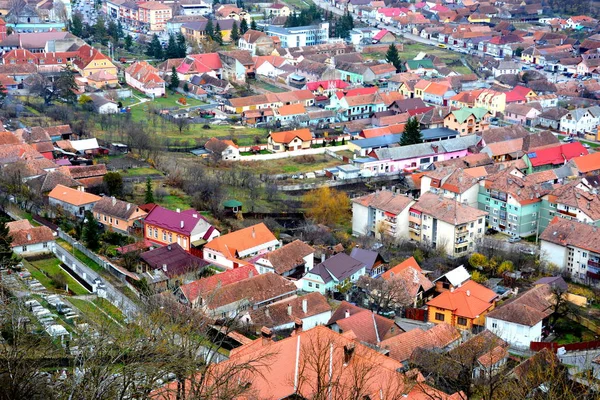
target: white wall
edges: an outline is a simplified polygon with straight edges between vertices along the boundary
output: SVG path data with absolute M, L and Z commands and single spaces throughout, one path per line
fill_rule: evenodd
M 541 240 L 540 254 L 544 261 L 557 265 L 562 271 L 566 268 L 566 255 L 567 251 L 566 247 L 561 246 L 544 240 Z
M 20 255 L 31 255 L 41 253 L 51 253 L 54 245 L 54 241 L 49 241 L 51 242 L 46 242 L 26 245 L 26 250 L 24 246 L 16 246 L 12 248 L 13 252 Z
M 542 320 L 532 327 L 492 318 L 488 316 L 486 319 L 486 328 L 502 339 L 508 342 L 511 346 L 515 346 L 529 348 L 530 342 L 535 341 L 541 341 L 542 329 Z
M 352 233 L 357 236 L 362 235 L 366 235 L 370 231 L 369 222 L 369 208 L 357 203 L 352 203 Z

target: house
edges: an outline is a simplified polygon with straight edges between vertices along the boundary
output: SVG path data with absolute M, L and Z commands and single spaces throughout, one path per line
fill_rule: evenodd
M 514 347 L 519 348 L 529 349 L 530 342 L 538 342 L 543 340 L 543 331 L 548 318 L 554 311 L 554 305 L 553 294 L 550 285 L 545 284 L 530 289 L 516 297 L 509 300 L 489 313 L 486 318 L 486 329 L 487 329 Z
M 539 125 L 544 128 L 551 128 L 549 129 L 559 130 L 561 118 L 569 112 L 567 109 L 560 107 L 555 107 L 544 110 L 538 117 Z
M 289 7 L 287 5 L 280 3 L 273 3 L 263 8 L 269 18 L 280 17 L 287 17 L 291 15 L 291 11 Z
M 568 134 L 587 133 L 597 133 L 597 128 L 600 122 L 600 106 L 593 106 L 588 108 L 578 108 L 570 111 L 560 118 L 560 131 Z
M 447 198 L 452 199 L 466 205 L 477 208 L 478 204 L 479 182 L 480 176 L 472 173 L 470 169 L 457 168 L 456 166 L 451 165 L 446 168 L 442 166 L 436 166 L 436 169 L 432 171 L 425 171 L 421 177 L 421 183 L 420 187 L 421 193 L 431 192 Z
M 78 218 L 84 218 L 85 211 L 91 211 L 94 205 L 101 200 L 101 197 L 83 191 L 70 188 L 59 184 L 48 194 L 49 205 L 55 207 L 59 207 L 67 213 Z
M 196 256 L 189 253 L 176 243 L 175 243 L 153 249 L 140 254 L 141 265 L 138 269 L 138 273 L 147 280 L 156 291 L 173 290 L 182 285 L 198 279 L 201 275 L 203 270 L 209 263 Z
M 381 238 L 385 233 L 396 238 L 408 238 L 409 209 L 416 201 L 406 196 L 394 193 L 388 190 L 382 190 L 370 194 L 352 199 L 352 231 L 354 236 L 365 235 L 373 235 L 377 238 Z
M 488 330 L 484 330 L 458 346 L 454 347 L 449 353 L 450 358 L 454 359 L 457 364 L 461 365 L 475 361 L 473 366 L 472 375 L 472 379 L 489 378 L 500 372 L 508 360 L 509 355 L 508 350 L 509 346 L 507 342 Z
M 72 63 L 73 68 L 79 72 L 82 77 L 88 77 L 100 71 L 104 71 L 114 76 L 117 76 L 118 70 L 108 57 L 96 49 L 86 44 L 84 44 L 78 48 Z
M 53 249 L 55 241 L 54 232 L 49 228 L 45 226 L 38 226 L 34 227 L 28 220 L 17 220 L 19 221 L 9 222 L 6 225 L 8 229 L 8 235 L 12 238 L 11 247 L 12 251 L 17 254 L 23 256 L 28 256 L 37 255 L 43 253 L 51 253 Z
M 546 261 L 557 265 L 559 269 L 576 281 L 597 285 L 600 278 L 600 245 L 597 239 L 598 235 L 598 227 L 581 222 L 555 217 L 540 236 L 540 252 L 545 255 Z
M 369 310 L 358 307 L 345 301 L 342 301 L 331 317 L 327 324 L 334 332 L 343 333 L 347 335 L 351 332 L 358 342 L 376 346 L 384 340 L 394 337 L 405 332 L 395 322 L 394 320 L 383 317 Z
M 592 225 L 600 226 L 600 197 L 586 178 L 581 178 L 569 181 L 557 187 L 542 197 L 542 201 L 540 213 L 539 230 L 541 233 L 555 217 L 558 217 L 581 222 Z
M 383 29 L 378 32 L 372 37 L 372 43 L 377 44 L 388 44 L 396 42 L 396 38 L 393 33 L 392 33 L 386 29 Z
M 280 243 L 263 222 L 255 225 L 232 232 L 214 239 L 205 245 L 203 249 L 203 258 L 212 263 L 227 268 L 237 268 L 245 263 L 242 259 L 272 251 L 280 247 Z
M 144 219 L 144 239 L 148 241 L 162 246 L 175 243 L 179 244 L 183 249 L 189 252 L 195 251 L 195 248 L 213 240 L 220 235 L 219 231 L 215 228 L 196 210 L 190 209 L 182 211 L 178 209 L 175 211 L 164 208 L 160 206 L 155 206 Z
M 441 323 L 448 323 L 462 330 L 470 330 L 485 326 L 486 314 L 494 309 L 495 304 L 495 300 L 497 296 L 495 292 L 473 281 L 468 281 L 456 289 L 451 289 L 443 292 L 439 295 L 426 303 L 428 312 L 428 321 L 438 324 Z
M 204 40 L 206 36 L 206 28 L 208 20 L 196 21 L 183 23 L 181 26 L 181 32 L 188 39 L 193 41 L 200 42 Z M 214 28 L 218 23 L 220 28 L 222 37 L 224 42 L 231 42 L 231 33 L 234 22 L 239 26 L 239 22 L 232 18 L 227 19 L 221 19 L 213 22 Z
M 185 57 L 177 67 L 176 70 L 181 81 L 186 81 L 191 79 L 195 75 L 199 75 L 203 76 L 206 74 L 215 78 L 216 79 L 221 79 L 222 63 L 218 53 L 206 53 L 204 54 L 190 54 Z M 168 74 L 170 70 L 164 72 Z
M 308 128 L 298 129 L 289 131 L 275 132 L 269 133 L 267 149 L 272 152 L 297 151 L 295 150 L 309 149 L 313 138 L 312 134 Z
M 504 113 L 507 101 L 507 94 L 503 92 L 500 92 L 489 89 L 483 89 L 479 94 L 475 100 L 475 106 L 486 109 L 495 117 L 498 113 Z
M 255 263 L 256 268 L 259 273 L 266 273 L 270 272 L 278 274 L 285 277 L 297 279 L 301 278 L 305 273 L 313 268 L 314 264 L 314 255 L 315 251 L 312 247 L 300 240 L 296 240 L 268 253 L 262 255 Z
M 481 132 L 489 128 L 489 119 L 491 118 L 491 114 L 487 109 L 476 107 L 464 107 L 452 111 L 444 117 L 444 127 L 459 132 L 461 136 L 469 135 L 477 132 Z
M 246 82 L 246 78 L 253 78 L 255 74 L 254 68 L 255 64 L 250 51 L 246 50 L 233 50 L 231 51 L 219 51 L 218 53 L 221 60 L 222 68 L 222 79 L 237 82 Z
M 166 27 L 166 22 L 172 18 L 172 8 L 165 4 L 158 2 L 143 2 L 145 3 L 138 4 L 139 20 L 148 27 L 149 31 L 160 32 L 164 31 Z
M 449 257 L 460 257 L 474 251 L 475 245 L 485 235 L 485 219 L 487 212 L 468 206 L 453 199 L 443 198 L 430 192 L 421 195 L 417 202 L 409 208 L 409 224 L 410 238 L 430 245 L 434 248 L 442 248 Z
M 574 166 L 579 175 L 592 175 L 597 174 L 600 170 L 600 152 L 598 152 L 578 157 L 573 158 L 570 163 Z
M 125 70 L 125 79 L 127 84 L 141 91 L 151 97 L 160 97 L 165 95 L 166 82 L 159 76 L 159 71 L 154 67 L 145 61 L 136 61 Z
M 510 123 L 523 125 L 526 126 L 536 126 L 538 123 L 538 116 L 542 113 L 541 108 L 539 105 L 536 107 L 531 103 L 529 104 L 507 104 L 505 108 L 504 117 L 505 120 Z
M 307 272 L 301 280 L 301 289 L 307 292 L 317 291 L 324 294 L 328 291 L 333 292 L 338 290 L 335 286 L 344 285 L 349 282 L 356 282 L 361 276 L 366 274 L 366 265 L 360 261 L 353 258 L 344 253 L 339 253 L 318 264 L 312 269 Z
M 100 114 L 109 114 L 118 113 L 119 109 L 117 103 L 116 103 L 105 98 L 105 97 L 94 94 L 91 94 L 90 97 L 95 111 Z
M 511 61 L 500 61 L 496 67 L 495 65 L 492 69 L 493 76 L 496 77 L 509 74 L 512 75 L 518 75 L 521 71 L 520 65 L 515 62 Z
M 379 252 L 373 250 L 363 249 L 356 247 L 351 250 L 350 257 L 362 262 L 366 267 L 366 271 L 369 276 L 375 277 L 381 274 L 384 270 L 386 262 L 383 258 Z
M 567 162 L 576 157 L 587 155 L 588 154 L 587 150 L 580 142 L 576 141 L 574 142 L 565 144 L 561 144 L 551 147 L 537 149 L 524 155 L 522 159 L 526 166 L 526 172 L 529 174 L 536 172 L 552 169 L 565 165 Z
M 445 291 L 454 290 L 462 285 L 467 282 L 470 281 L 471 277 L 468 271 L 461 265 L 434 280 L 435 286 L 435 291 L 438 293 L 442 293 Z
M 181 303 L 195 309 L 201 307 L 203 300 L 211 295 L 211 291 L 217 288 L 222 288 L 233 283 L 241 281 L 259 275 L 253 265 L 248 264 L 235 269 L 226 270 L 225 272 L 220 273 L 188 283 L 182 285 L 175 290 L 175 295 Z
M 296 286 L 288 280 L 276 274 L 270 273 L 264 273 L 222 286 L 218 285 L 210 288 L 200 294 L 196 302 L 196 308 L 202 309 L 208 315 L 215 317 L 226 318 L 235 318 L 240 317 L 242 321 L 249 322 L 249 310 L 255 310 L 273 303 L 284 301 L 295 297 L 297 290 Z M 186 290 L 183 286 L 177 293 L 181 293 Z
M 265 34 L 264 32 L 250 29 L 246 33 L 242 35 L 238 41 L 238 46 L 241 50 L 245 50 L 250 51 L 252 56 L 264 56 L 271 55 L 275 48 L 274 41 L 272 37 Z
M 205 143 L 204 148 L 210 152 L 213 153 L 217 152 L 221 154 L 220 158 L 225 161 L 234 160 L 240 159 L 240 154 L 239 147 L 233 142 L 230 140 L 219 139 L 214 137 Z
M 296 125 L 306 126 L 308 121 L 307 118 L 307 112 L 305 106 L 302 104 L 292 104 L 288 105 L 284 105 L 274 110 L 274 119 L 283 126 Z
M 320 81 L 312 82 L 308 82 L 305 88 L 309 90 L 316 95 L 321 95 L 330 96 L 347 88 L 349 85 L 348 83 L 339 79 L 333 80 Z
M 327 324 L 331 317 L 332 311 L 326 297 L 317 292 L 306 294 L 306 295 L 269 305 L 265 307 L 250 311 L 248 324 L 256 326 L 260 332 L 261 327 L 266 327 L 271 329 L 275 332 L 285 330 L 292 330 L 297 322 L 300 321 L 302 325 L 302 329 L 311 329 L 317 326 Z
M 422 93 L 422 97 L 424 102 L 433 104 L 446 106 L 450 98 L 456 95 L 456 92 L 449 87 L 448 85 L 436 82 L 432 82 L 423 89 Z
M 148 215 L 147 213 L 134 204 L 111 197 L 105 196 L 95 203 L 92 209 L 95 218 L 107 228 L 127 233 L 134 227 L 141 227 L 141 220 Z
M 422 306 L 423 301 L 427 299 L 428 295 L 427 294 L 435 285 L 427 278 L 413 256 L 408 258 L 408 259 L 388 270 L 381 275 L 381 278 L 385 280 L 401 280 L 403 284 L 403 287 L 409 297 L 413 299 L 413 307 L 418 307 Z
M 266 76 L 271 78 L 275 78 L 282 74 L 286 73 L 286 68 L 289 64 L 288 60 L 282 57 L 278 56 L 255 56 L 253 58 L 255 65 L 255 75 L 261 75 Z
M 449 324 L 443 323 L 434 325 L 434 326 L 426 330 L 422 328 L 416 328 L 388 339 L 383 340 L 379 345 L 380 348 L 388 351 L 389 357 L 404 364 L 408 362 L 413 354 L 418 349 L 436 349 L 444 352 L 449 350 L 458 344 L 461 338 L 461 334 L 456 328 Z

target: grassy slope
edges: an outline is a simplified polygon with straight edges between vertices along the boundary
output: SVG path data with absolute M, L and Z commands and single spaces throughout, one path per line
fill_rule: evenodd
M 66 288 L 56 286 L 53 280 L 44 274 L 44 271 L 50 275 L 59 273 L 63 273 L 66 277 L 69 288 L 75 295 L 84 295 L 89 294 L 89 291 L 80 284 L 72 277 L 60 267 L 61 261 L 58 259 L 53 257 L 51 258 L 38 260 L 30 262 L 25 262 L 25 265 L 32 275 L 37 280 L 48 289 L 64 290 Z

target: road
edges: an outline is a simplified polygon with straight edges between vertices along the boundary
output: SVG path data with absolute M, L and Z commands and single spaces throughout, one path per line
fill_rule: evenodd
M 106 280 L 86 265 L 73 256 L 70 252 L 57 243 L 54 248 L 54 255 L 70 267 L 72 271 L 76 273 L 81 278 L 97 289 L 97 291 L 105 290 L 107 299 L 116 306 L 128 317 L 133 317 L 139 313 L 139 307 L 131 300 Z

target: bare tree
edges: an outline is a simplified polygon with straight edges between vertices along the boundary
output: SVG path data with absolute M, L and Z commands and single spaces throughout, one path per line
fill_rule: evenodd
M 356 284 L 364 293 L 375 308 L 377 313 L 394 310 L 412 305 L 415 299 L 410 296 L 403 279 L 394 279 L 384 280 L 380 278 L 376 279 L 366 275 L 362 275 L 359 279 Z
M 15 25 L 16 26 L 20 21 L 21 23 L 20 18 L 23 13 L 25 8 L 27 4 L 25 0 L 9 0 L 8 4 L 9 14 L 11 18 L 10 18 Z

